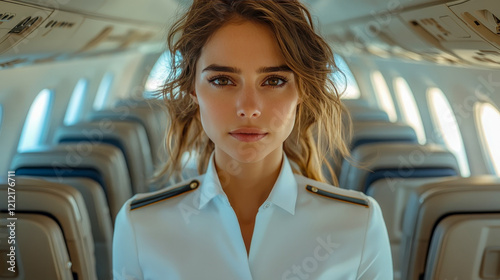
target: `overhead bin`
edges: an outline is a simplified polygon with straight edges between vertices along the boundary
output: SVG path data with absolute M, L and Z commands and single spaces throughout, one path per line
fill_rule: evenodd
M 130 20 L 118 20 L 114 18 L 96 17 L 86 14 L 61 10 L 54 8 L 49 8 L 33 5 L 0 1 L 0 14 L 9 16 L 4 20 L 0 16 L 0 69 L 25 64 L 30 64 L 71 58 L 133 49 L 140 44 L 157 44 L 163 41 L 163 25 L 152 24 L 147 22 L 138 22 Z
M 500 6 L 497 1 L 481 0 L 471 0 L 463 3 L 451 5 L 439 5 L 406 12 L 402 13 L 400 16 L 412 29 L 430 45 L 434 47 L 457 57 L 464 62 L 470 64 L 477 64 L 483 66 L 488 65 L 494 67 L 500 67 L 500 21 L 496 15 L 500 16 Z
M 472 0 L 470 1 L 451 6 L 450 9 L 476 34 L 482 38 L 483 44 L 475 50 L 455 48 L 457 55 L 464 59 L 473 63 L 484 65 L 485 64 L 496 67 L 500 67 L 500 4 L 498 1 L 484 0 Z
M 441 0 L 358 0 L 356 1 L 348 0 L 322 1 L 306 0 L 304 2 L 310 6 L 312 14 L 319 16 L 323 20 L 329 19 L 329 21 L 325 21 L 324 24 L 329 25 L 333 25 L 350 20 L 355 19 L 370 18 L 370 20 L 383 21 L 383 19 L 377 19 L 378 15 L 389 14 L 394 15 L 404 10 L 407 10 L 416 7 L 428 6 L 450 2 L 463 2 L 464 0 L 457 1 Z
M 59 10 L 70 11 L 75 13 L 89 15 L 94 17 L 107 18 L 113 18 L 117 20 L 131 20 L 144 23 L 150 23 L 162 25 L 167 24 L 166 19 L 172 18 L 179 9 L 179 6 L 183 4 L 187 5 L 191 4 L 191 0 L 143 0 L 139 1 L 135 0 L 88 0 L 80 1 L 60 0 L 56 1 L 52 0 L 20 0 L 19 2 L 23 2 Z
M 385 10 L 375 4 L 378 9 L 372 9 L 372 12 L 359 18 L 350 18 L 340 23 L 338 18 L 323 27 L 322 30 L 337 52 L 347 56 L 366 53 L 383 57 L 394 57 L 445 64 L 490 66 L 496 68 L 500 67 L 500 5 L 498 1 L 484 0 L 463 0 L 461 1 L 410 1 L 412 6 L 397 2 L 392 3 L 387 1 Z M 356 2 L 350 5 L 360 5 Z

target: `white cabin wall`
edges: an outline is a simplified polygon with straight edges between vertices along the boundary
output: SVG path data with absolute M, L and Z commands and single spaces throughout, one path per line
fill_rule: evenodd
M 354 76 L 358 85 L 360 92 L 360 98 L 366 100 L 373 107 L 379 107 L 375 94 L 374 88 L 372 86 L 370 82 L 370 77 L 371 69 L 375 69 L 376 65 L 372 61 L 368 60 L 364 60 L 358 56 L 356 57 L 344 57 L 346 63 L 350 69 Z
M 114 77 L 110 96 L 107 100 L 107 105 L 111 106 L 117 98 L 125 98 L 137 93 L 144 85 L 145 77 L 147 77 L 158 53 L 129 52 L 60 62 L 55 62 L 2 70 L 0 72 L 0 103 L 3 107 L 3 122 L 0 128 L 0 134 L 2 138 L 0 165 L 0 176 L 8 171 L 11 159 L 15 155 L 26 116 L 33 101 L 41 90 L 46 88 L 54 91 L 54 98 L 49 118 L 49 124 L 43 144 L 52 145 L 52 138 L 56 129 L 63 124 L 64 118 L 73 89 L 81 78 L 86 78 L 89 82 L 82 111 L 83 119 L 93 108 L 93 103 L 102 78 L 109 71 L 113 73 Z

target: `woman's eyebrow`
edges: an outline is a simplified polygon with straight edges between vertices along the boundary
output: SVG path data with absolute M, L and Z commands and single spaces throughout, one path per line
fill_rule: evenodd
M 240 74 L 242 73 L 241 69 L 235 67 L 225 66 L 215 64 L 211 64 L 202 70 L 202 72 L 208 71 L 225 72 Z M 281 66 L 262 67 L 257 70 L 257 73 L 261 73 L 280 72 L 292 72 L 292 70 L 286 65 L 279 65 Z
M 223 72 L 227 72 L 239 74 L 241 73 L 241 70 L 237 68 L 233 67 L 217 65 L 218 64 L 211 64 L 202 70 L 202 72 L 209 71 Z
M 263 67 L 259 68 L 257 72 L 260 73 L 280 72 L 292 72 L 292 70 L 286 65 L 279 65 L 281 66 Z

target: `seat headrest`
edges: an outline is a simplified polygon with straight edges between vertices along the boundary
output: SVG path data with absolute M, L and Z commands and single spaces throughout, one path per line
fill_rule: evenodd
M 42 147 L 38 149 L 27 152 L 19 153 L 15 155 L 11 163 L 11 170 L 24 169 L 25 175 L 43 176 L 60 177 L 74 177 L 75 174 L 81 177 L 83 173 L 78 173 L 79 170 L 88 171 L 96 171 L 104 183 L 103 189 L 107 197 L 109 208 L 113 218 L 114 218 L 125 201 L 132 196 L 132 191 L 129 176 L 123 155 L 116 147 L 106 144 L 72 143 L 74 144 L 63 144 L 52 147 Z M 31 171 L 36 173 L 25 173 Z M 37 172 L 36 169 L 43 169 Z
M 351 151 L 360 146 L 371 143 L 384 142 L 401 142 L 418 143 L 417 135 L 415 131 L 411 126 L 401 123 L 393 123 L 381 121 L 369 121 L 365 122 L 357 122 L 353 124 L 353 137 L 351 141 Z
M 134 193 L 149 191 L 147 183 L 153 174 L 153 165 L 151 155 L 151 151 L 145 129 L 139 124 L 134 122 L 103 120 L 95 122 L 81 123 L 70 126 L 65 126 L 58 128 L 55 134 L 54 140 L 58 143 L 76 142 L 81 143 L 104 143 L 111 144 L 119 148 L 124 154 Z
M 348 161 L 344 161 L 341 171 L 340 178 L 340 187 L 364 191 L 367 187 L 368 176 L 371 176 L 369 183 L 370 184 L 379 179 L 388 177 L 413 178 L 448 176 L 455 176 L 460 174 L 458 163 L 454 155 L 448 150 L 440 146 L 431 144 L 427 145 L 422 145 L 407 143 L 377 143 L 360 146 L 352 152 L 352 162 L 360 165 L 360 167 L 355 167 Z
M 353 107 L 348 109 L 352 122 L 377 121 L 390 123 L 389 117 L 387 113 L 386 112 L 379 109 L 366 107 Z

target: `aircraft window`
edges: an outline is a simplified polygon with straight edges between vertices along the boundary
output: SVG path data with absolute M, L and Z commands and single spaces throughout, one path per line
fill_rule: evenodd
M 385 80 L 383 76 L 379 71 L 374 71 L 371 75 L 372 84 L 374 85 L 377 97 L 378 102 L 381 108 L 386 111 L 388 115 L 391 122 L 397 121 L 397 117 L 396 112 L 392 98 L 389 89 Z
M 476 106 L 476 111 L 479 123 L 480 133 L 482 139 L 485 144 L 486 150 L 494 170 L 498 176 L 500 173 L 500 132 L 498 129 L 498 125 L 500 122 L 500 114 L 499 110 L 492 105 L 488 103 L 481 103 Z
M 415 129 L 420 144 L 426 144 L 426 137 L 420 114 L 413 94 L 406 80 L 398 76 L 394 81 L 394 87 L 396 92 L 396 96 L 398 100 L 398 104 L 402 105 L 402 110 L 403 116 L 406 122 Z
M 170 69 L 170 63 L 171 61 L 169 52 L 164 52 L 159 58 L 152 69 L 147 81 L 146 80 L 144 98 L 151 98 L 157 92 L 162 89 L 164 83 L 168 75 L 168 69 Z
M 334 76 L 334 81 L 338 84 L 338 89 L 341 93 L 343 91 L 341 98 L 346 99 L 360 99 L 360 91 L 356 81 L 350 69 L 343 58 L 335 54 L 335 61 L 337 66 L 343 74 L 335 73 Z
M 435 123 L 446 146 L 457 158 L 462 176 L 466 177 L 470 176 L 470 171 L 466 154 L 461 135 L 456 118 L 449 103 L 444 94 L 439 88 L 430 88 L 427 93 L 432 116 Z
M 84 79 L 80 79 L 76 85 L 73 91 L 72 96 L 69 102 L 68 106 L 64 120 L 64 125 L 71 125 L 76 123 L 80 119 L 81 113 L 81 109 L 83 108 L 82 104 L 84 103 L 85 97 L 87 90 L 88 84 L 88 80 Z
M 33 102 L 30 108 L 25 121 L 18 146 L 18 152 L 22 152 L 36 147 L 41 144 L 46 125 L 48 123 L 48 119 L 50 108 L 52 103 L 53 91 L 47 89 L 43 89 L 37 96 Z
M 94 110 L 100 110 L 104 108 L 105 107 L 110 93 L 113 80 L 114 77 L 112 73 L 108 72 L 104 76 L 99 86 L 93 105 Z

